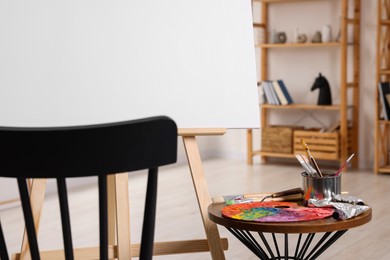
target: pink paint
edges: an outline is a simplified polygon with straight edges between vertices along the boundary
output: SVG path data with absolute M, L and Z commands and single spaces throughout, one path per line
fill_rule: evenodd
M 288 202 L 253 202 L 251 203 L 237 204 L 224 207 L 222 210 L 222 214 L 224 217 L 236 219 L 240 220 L 260 222 L 289 222 L 306 221 L 322 219 L 328 217 L 332 216 L 334 210 L 331 208 L 313 208 L 303 207 L 296 204 L 298 203 Z

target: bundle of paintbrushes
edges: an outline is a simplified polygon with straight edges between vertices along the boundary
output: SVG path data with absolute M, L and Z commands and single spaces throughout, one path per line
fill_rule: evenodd
M 314 177 L 323 177 L 323 174 L 320 169 L 308 146 L 306 142 L 303 140 L 301 140 L 302 145 L 305 150 L 306 154 L 307 155 L 295 154 L 295 155 L 298 160 L 308 175 Z M 342 169 L 347 165 L 354 155 L 353 153 L 343 164 L 335 173 L 336 176 L 340 174 L 341 174 Z

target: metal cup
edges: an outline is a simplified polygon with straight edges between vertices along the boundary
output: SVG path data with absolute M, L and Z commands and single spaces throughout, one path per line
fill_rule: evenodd
M 309 199 L 326 200 L 331 200 L 337 195 L 341 195 L 341 175 L 335 176 L 333 171 L 323 171 L 323 177 L 314 177 L 309 175 L 305 172 L 302 173 L 302 188 L 304 192 L 303 199 L 306 206 L 308 203 Z

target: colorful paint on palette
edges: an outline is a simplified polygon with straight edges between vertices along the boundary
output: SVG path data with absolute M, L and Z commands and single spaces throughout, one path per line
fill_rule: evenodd
M 249 221 L 262 222 L 292 222 L 303 221 L 316 220 L 328 217 L 332 215 L 334 210 L 331 208 L 315 208 L 298 206 L 297 203 L 289 202 L 253 202 L 251 203 L 237 204 L 224 207 L 222 210 L 222 215 L 225 217 L 241 220 Z

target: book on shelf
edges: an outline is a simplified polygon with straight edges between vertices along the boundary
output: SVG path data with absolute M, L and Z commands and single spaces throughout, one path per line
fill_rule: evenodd
M 379 90 L 380 99 L 382 107 L 383 115 L 385 120 L 389 120 L 390 116 L 390 83 L 388 82 L 379 82 L 378 86 Z
M 281 103 L 277 94 L 273 85 L 272 81 L 267 81 L 267 85 L 268 84 L 271 91 L 272 97 L 273 95 L 274 104 L 276 105 L 280 105 Z
M 257 82 L 258 98 L 259 104 L 263 104 L 267 102 L 266 96 L 265 95 L 264 90 L 261 84 L 261 82 Z
M 267 82 L 262 81 L 260 85 L 262 90 L 265 102 L 269 104 L 272 104 L 271 95 L 269 91 L 269 89 L 266 83 Z
M 284 93 L 283 92 L 281 87 L 277 80 L 273 80 L 272 83 L 275 91 L 279 99 L 281 105 L 285 105 L 289 104 L 287 99 Z
M 278 105 L 286 105 L 294 103 L 283 81 L 281 80 L 266 80 L 261 82 L 262 87 L 264 91 L 265 97 L 265 98 L 269 104 Z
M 289 93 L 286 86 L 283 81 L 284 80 L 276 80 L 277 86 L 278 84 L 285 97 L 287 101 L 287 104 L 292 104 L 293 102 L 293 101 L 290 94 Z
M 279 103 L 279 102 L 276 97 L 274 92 L 272 84 L 271 85 L 269 81 L 262 81 L 261 84 L 262 87 L 267 101 L 269 104 L 278 105 Z

